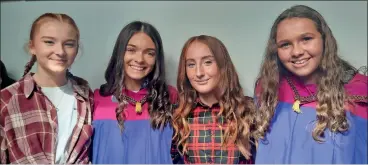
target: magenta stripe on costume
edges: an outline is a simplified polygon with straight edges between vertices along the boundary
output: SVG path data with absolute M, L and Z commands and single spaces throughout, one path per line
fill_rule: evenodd
M 119 105 L 117 103 L 113 102 L 111 96 L 104 97 L 100 95 L 98 90 L 94 90 L 94 100 L 95 104 L 94 108 L 94 120 L 116 120 L 115 110 L 117 105 Z M 142 110 L 142 114 L 138 114 L 135 112 L 135 108 L 133 105 L 129 104 L 125 110 L 124 112 L 126 117 L 126 120 L 144 120 L 149 119 L 149 114 L 147 110 L 148 109 L 148 105 L 147 103 L 142 106 L 143 112 Z
M 344 85 L 345 89 L 349 96 L 356 96 L 367 97 L 367 76 L 365 76 L 361 74 L 357 74 L 348 84 Z M 346 104 L 346 110 L 350 112 L 355 115 L 365 119 L 368 119 L 368 111 L 366 107 L 367 101 L 368 100 L 359 101 L 355 100 L 352 104 Z M 294 102 L 294 93 L 289 85 L 285 79 L 284 79 L 280 82 L 280 86 L 279 95 L 279 101 L 288 103 L 293 104 Z M 311 92 L 315 93 L 317 89 L 317 85 L 306 85 L 302 87 L 300 84 L 296 84 L 296 87 L 301 96 L 307 96 L 310 94 L 307 92 Z M 309 107 L 315 109 L 317 104 L 317 102 L 310 102 L 312 103 L 303 104 L 302 107 Z

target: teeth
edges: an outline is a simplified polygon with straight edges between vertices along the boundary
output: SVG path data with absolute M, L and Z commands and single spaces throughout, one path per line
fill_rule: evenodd
M 142 71 L 144 68 L 143 67 L 131 66 L 130 67 L 136 70 Z
M 294 61 L 295 64 L 302 64 L 306 62 L 308 60 L 306 59 L 298 61 Z

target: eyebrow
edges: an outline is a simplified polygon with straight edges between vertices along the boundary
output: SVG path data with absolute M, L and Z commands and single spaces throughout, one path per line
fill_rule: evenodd
M 306 33 L 302 33 L 301 35 L 298 35 L 304 37 L 310 35 L 315 36 L 315 34 L 308 32 L 304 32 Z M 282 39 L 284 40 L 276 41 L 276 44 L 279 44 L 284 42 L 288 42 L 290 40 L 286 39 Z
M 49 36 L 42 36 L 41 39 L 47 39 L 56 40 L 56 38 Z M 74 39 L 68 39 L 64 42 L 68 42 L 71 41 L 76 42 L 76 40 Z
M 207 55 L 201 58 L 201 59 L 214 58 L 214 56 L 212 55 Z
M 201 60 L 209 58 L 214 58 L 214 56 L 212 55 L 207 55 L 203 57 L 202 56 Z M 190 58 L 185 60 L 186 61 L 191 61 L 189 60 L 196 61 L 194 59 Z
M 42 38 L 47 39 L 51 39 L 55 40 L 55 38 L 53 37 L 47 36 L 43 36 L 40 38 L 44 39 Z
M 130 46 L 136 48 L 137 46 L 132 44 L 128 44 L 127 47 Z M 154 51 L 157 49 L 153 48 L 148 48 L 145 50 L 149 50 Z

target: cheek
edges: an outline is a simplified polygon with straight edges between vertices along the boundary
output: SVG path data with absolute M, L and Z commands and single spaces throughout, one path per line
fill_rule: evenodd
M 156 61 L 156 57 L 149 57 L 146 59 L 146 63 L 150 66 L 153 67 L 154 66 Z
M 288 61 L 290 57 L 290 56 L 287 50 L 280 50 L 280 49 L 277 51 L 278 57 L 282 63 L 284 63 Z
M 193 69 L 186 69 L 186 75 L 189 80 L 192 80 L 195 76 L 195 70 Z
M 122 60 L 123 58 L 123 63 L 124 65 L 129 63 L 133 60 L 133 56 L 131 54 L 125 53 L 124 55 L 123 53 L 123 57 Z
M 79 49 L 67 49 L 66 52 L 68 56 L 69 59 L 73 59 L 77 56 L 78 50 Z
M 218 78 L 220 74 L 220 72 L 218 67 L 215 63 L 213 66 L 212 64 L 209 68 L 208 66 L 206 73 L 208 74 L 208 76 L 216 78 Z
M 309 48 L 311 51 L 310 55 L 311 53 L 311 55 L 319 58 L 322 57 L 323 51 L 323 44 L 320 40 L 320 42 L 317 42 L 313 44 L 312 43 L 310 48 Z

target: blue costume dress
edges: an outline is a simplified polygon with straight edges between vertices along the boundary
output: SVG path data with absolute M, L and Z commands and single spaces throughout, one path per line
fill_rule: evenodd
M 150 117 L 148 111 L 149 102 L 147 102 L 142 105 L 142 114 L 135 113 L 135 105 L 129 103 L 124 111 L 126 118 L 124 122 L 124 127 L 123 132 L 120 128 L 116 119 L 116 115 L 115 110 L 117 106 L 117 100 L 112 96 L 104 97 L 99 94 L 99 90 L 95 90 L 94 95 L 95 106 L 93 122 L 94 132 L 93 140 L 92 163 L 97 164 L 172 164 L 171 151 L 171 147 L 173 131 L 172 127 L 169 123 L 161 130 L 157 129 L 153 129 L 150 123 Z M 136 93 L 129 90 L 124 90 L 125 94 L 137 101 L 141 100 L 149 92 L 145 87 Z M 177 98 L 177 92 L 175 88 L 169 86 L 170 99 L 173 103 Z
M 257 150 L 255 163 L 260 164 L 297 164 L 301 163 L 306 164 L 367 164 L 367 109 L 368 105 L 367 90 L 367 76 L 360 74 L 356 74 L 349 82 L 344 85 L 346 91 L 353 104 L 346 105 L 346 117 L 349 124 L 349 128 L 346 132 L 340 133 L 333 133 L 327 129 L 324 131 L 324 138 L 325 142 L 319 143 L 313 139 L 312 132 L 315 126 L 316 114 L 316 100 L 308 99 L 300 105 L 301 113 L 297 113 L 292 110 L 295 93 L 285 78 L 282 79 L 279 86 L 279 101 L 276 107 L 275 113 L 270 124 L 270 129 L 264 140 L 259 140 L 259 145 Z M 306 98 L 312 94 L 317 92 L 317 86 L 314 84 L 305 85 L 299 81 L 295 77 L 290 79 L 300 96 Z

